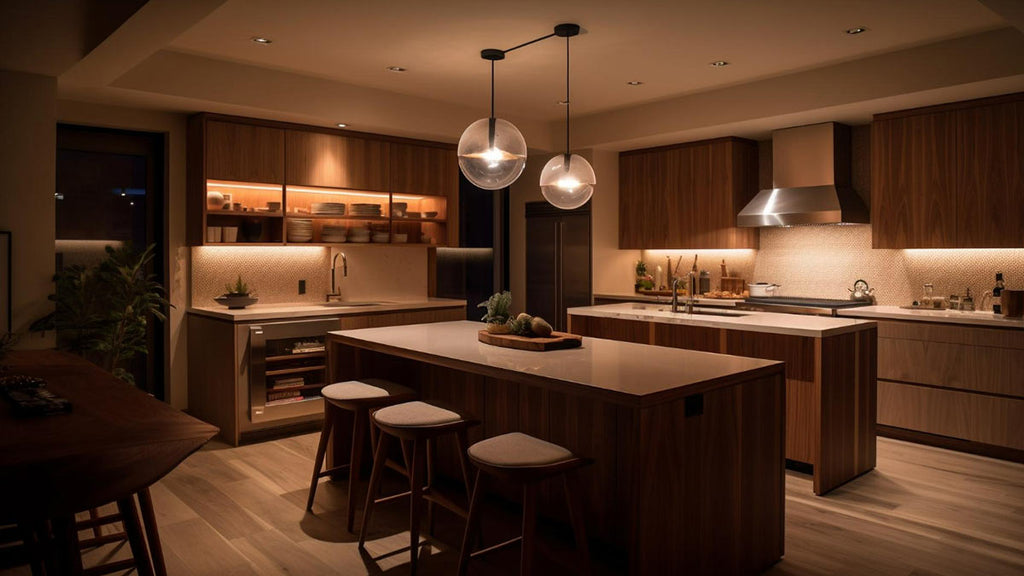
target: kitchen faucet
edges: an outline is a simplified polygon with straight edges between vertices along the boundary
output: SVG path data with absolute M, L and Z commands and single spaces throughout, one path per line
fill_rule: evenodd
M 337 260 L 339 256 L 342 258 L 342 267 L 343 277 L 347 277 L 348 273 L 347 258 L 344 252 L 339 252 L 333 257 L 331 271 L 331 293 L 327 294 L 326 299 L 329 302 L 334 299 L 340 300 L 342 296 L 336 286 L 336 270 Z
M 686 304 L 686 314 L 693 314 L 693 310 L 695 301 L 694 294 L 696 287 L 696 278 L 693 272 L 691 271 L 687 273 L 688 289 L 688 296 Z M 679 313 L 678 306 L 678 298 L 677 289 L 682 277 L 675 276 L 672 283 L 672 307 L 671 309 L 673 313 Z

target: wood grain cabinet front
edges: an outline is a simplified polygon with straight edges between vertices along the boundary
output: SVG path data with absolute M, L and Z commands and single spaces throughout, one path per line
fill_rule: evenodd
M 209 179 L 274 184 L 283 184 L 285 180 L 285 147 L 284 131 L 277 128 L 220 121 L 208 120 L 205 127 L 205 177 Z
M 299 130 L 287 130 L 287 180 L 289 185 L 297 185 L 375 191 L 388 191 L 388 145 L 386 141 Z
M 1024 248 L 1024 92 L 1003 96 L 876 115 L 872 124 L 871 174 L 873 248 Z
M 757 229 L 736 227 L 736 214 L 757 193 L 757 142 L 735 138 L 723 138 L 648 149 L 629 151 L 620 153 L 619 228 L 619 246 L 623 249 L 703 249 L 758 248 Z

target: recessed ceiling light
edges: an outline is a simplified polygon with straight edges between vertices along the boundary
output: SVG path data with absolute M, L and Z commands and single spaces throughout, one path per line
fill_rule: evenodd
M 719 61 L 714 61 L 709 64 L 710 66 L 715 67 L 724 67 L 729 65 L 730 63 L 726 61 L 722 60 L 717 60 Z
M 406 68 L 399 66 L 389 66 L 385 68 L 388 71 L 398 73 L 406 72 L 407 70 Z
M 253 36 L 255 37 L 251 37 L 251 42 L 252 41 L 259 44 L 265 44 L 263 45 L 269 44 L 273 42 L 271 39 L 265 37 L 259 36 Z
M 340 123 L 340 122 L 336 124 L 337 127 L 341 128 L 345 128 L 349 125 L 346 123 Z
M 845 30 L 845 33 L 849 35 L 858 35 L 869 30 L 865 27 L 856 27 Z
M 638 86 L 644 84 L 644 82 L 635 80 L 633 81 L 627 81 L 626 84 L 632 86 Z

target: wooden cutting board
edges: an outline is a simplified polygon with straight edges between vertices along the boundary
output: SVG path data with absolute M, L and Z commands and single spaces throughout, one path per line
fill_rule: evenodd
M 582 343 L 582 336 L 575 335 L 562 332 L 553 332 L 550 337 L 527 337 L 509 334 L 493 334 L 481 329 L 478 333 L 478 341 L 491 345 L 530 351 L 540 351 L 559 350 L 580 347 Z

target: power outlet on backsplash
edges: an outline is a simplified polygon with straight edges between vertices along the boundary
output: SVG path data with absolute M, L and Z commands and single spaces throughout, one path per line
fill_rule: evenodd
M 299 280 L 298 281 L 298 295 L 302 295 L 306 293 L 306 281 L 305 279 L 301 279 Z

